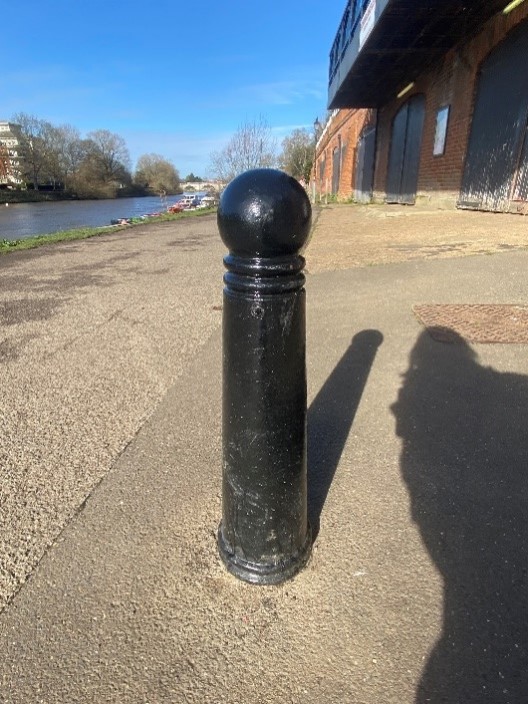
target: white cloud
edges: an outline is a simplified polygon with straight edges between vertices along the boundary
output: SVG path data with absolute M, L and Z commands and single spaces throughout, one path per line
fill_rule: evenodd
M 272 133 L 278 138 L 283 138 L 290 134 L 295 130 L 300 129 L 304 129 L 309 132 L 313 131 L 313 124 L 306 123 L 304 124 L 297 124 L 283 125 L 275 126 L 271 128 Z
M 284 80 L 266 83 L 262 83 L 246 86 L 239 90 L 241 94 L 254 101 L 268 105 L 291 105 L 309 99 L 324 100 L 326 93 L 326 84 L 322 81 L 311 79 L 303 80 Z

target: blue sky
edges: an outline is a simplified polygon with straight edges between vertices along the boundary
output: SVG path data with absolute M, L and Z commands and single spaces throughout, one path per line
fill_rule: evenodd
M 91 130 L 107 129 L 125 138 L 133 164 L 142 153 L 158 153 L 173 162 L 183 176 L 192 171 L 198 175 L 208 175 L 211 152 L 220 150 L 242 122 L 266 118 L 279 142 L 297 126 L 312 129 L 315 118 L 326 114 L 328 55 L 347 0 L 248 0 L 194 3 L 140 0 L 69 0 L 4 2 L 1 12 L 3 30 L 0 45 L 0 120 L 10 119 L 16 112 L 25 112 L 56 124 L 72 124 L 84 135 Z

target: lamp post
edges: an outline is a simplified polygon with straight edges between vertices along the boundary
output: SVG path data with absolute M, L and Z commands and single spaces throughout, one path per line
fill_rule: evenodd
M 313 169 L 313 181 L 312 198 L 312 202 L 315 203 L 316 201 L 317 177 L 317 146 L 322 127 L 322 126 L 317 116 L 313 124 L 314 129 L 314 146 Z

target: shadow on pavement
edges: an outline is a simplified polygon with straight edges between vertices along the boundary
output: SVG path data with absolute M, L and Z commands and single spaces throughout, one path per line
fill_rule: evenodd
M 442 634 L 430 654 L 416 694 L 416 703 L 519 704 L 528 702 L 528 440 L 528 377 L 509 373 L 501 373 L 479 365 L 475 351 L 460 337 L 454 344 L 435 343 L 425 331 L 414 346 L 398 400 L 392 407 L 397 423 L 397 433 L 402 439 L 401 470 L 409 491 L 413 516 L 426 547 L 444 579 L 444 617 Z
M 344 447 L 356 414 L 366 382 L 378 348 L 383 340 L 383 336 L 378 330 L 364 330 L 354 336 L 350 345 L 313 401 L 308 411 L 308 512 L 314 540 L 319 532 L 320 516 Z

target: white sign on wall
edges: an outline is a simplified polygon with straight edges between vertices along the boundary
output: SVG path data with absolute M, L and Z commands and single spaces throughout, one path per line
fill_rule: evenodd
M 433 156 L 439 156 L 444 154 L 446 141 L 449 112 L 449 106 L 446 106 L 438 110 L 437 115 L 436 126 L 433 150 Z
M 375 24 L 376 4 L 376 0 L 370 0 L 362 16 L 360 21 L 359 44 L 359 48 L 361 48 L 371 32 Z

